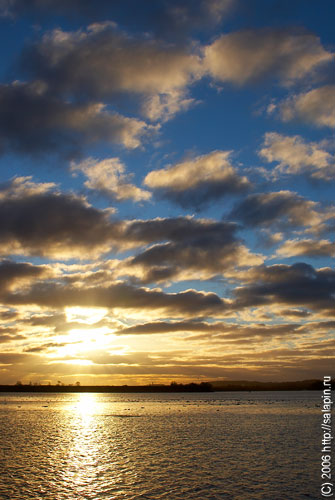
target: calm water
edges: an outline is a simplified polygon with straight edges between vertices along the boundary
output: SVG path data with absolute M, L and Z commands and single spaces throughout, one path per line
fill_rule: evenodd
M 320 477 L 320 393 L 307 392 L 168 394 L 0 394 L 0 500 L 18 500 L 39 499 L 58 500 L 107 499 L 190 500 L 255 499 L 274 500 L 319 499 Z

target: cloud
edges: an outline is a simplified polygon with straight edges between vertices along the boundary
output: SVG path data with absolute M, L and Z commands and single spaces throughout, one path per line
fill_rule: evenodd
M 286 226 L 297 227 L 301 226 L 316 227 L 327 219 L 327 217 L 332 217 L 331 213 L 326 212 L 322 213 L 319 209 L 318 203 L 313 201 L 307 200 L 296 193 L 289 191 L 270 192 L 272 193 L 251 194 L 233 209 L 230 215 L 233 219 L 239 220 L 246 226 L 250 227 L 261 226 L 265 227 L 273 225 L 278 226 Z
M 267 267 L 263 266 L 256 268 L 249 274 L 250 284 L 236 288 L 234 292 L 236 299 L 233 307 L 240 309 L 240 308 L 280 304 L 286 304 L 292 306 L 301 306 L 314 311 L 334 314 L 335 298 L 335 270 L 328 268 L 315 269 L 311 266 L 304 263 L 298 263 L 291 265 L 280 264 Z
M 139 253 L 122 261 L 118 260 L 111 261 L 98 271 L 91 269 L 84 270 L 87 285 L 97 284 L 115 279 L 116 276 L 128 276 L 136 278 L 145 283 L 175 279 L 187 279 L 196 276 L 199 280 L 221 274 L 229 268 L 258 265 L 263 262 L 262 256 L 251 253 L 236 235 L 237 228 L 234 224 L 206 219 L 196 219 L 189 217 L 128 221 L 110 220 L 110 211 L 99 210 L 89 205 L 85 199 L 56 191 L 44 192 L 41 184 L 37 184 L 35 194 L 32 182 L 23 178 L 20 184 L 15 178 L 11 188 L 6 184 L 6 197 L 0 198 L 0 209 L 2 217 L 0 233 L 0 252 L 4 255 L 18 254 L 43 256 L 55 259 L 82 258 L 95 258 L 113 249 L 115 251 L 150 246 Z M 66 274 L 67 283 L 74 283 L 81 280 L 81 271 Z M 27 182 L 27 194 L 23 189 Z M 21 195 L 16 197 L 16 191 Z
M 120 9 L 132 13 L 132 19 L 136 19 L 136 28 L 144 33 L 150 33 L 157 39 L 163 39 L 173 43 L 177 40 L 181 43 L 193 32 L 208 31 L 214 28 L 222 22 L 223 18 L 233 10 L 236 0 L 199 0 L 195 2 L 191 0 L 155 0 L 155 8 L 151 9 L 136 0 L 97 0 L 93 2 L 89 0 L 28 0 L 0 0 L 0 16 L 15 18 L 22 15 L 29 16 L 38 21 L 61 16 L 68 17 L 70 21 L 77 20 L 101 21 L 105 19 L 114 19 L 120 16 Z M 122 15 L 122 26 L 127 25 L 128 19 Z
M 163 36 L 174 39 L 183 37 L 191 31 L 212 28 L 219 24 L 222 20 L 234 7 L 236 0 L 200 0 L 196 2 L 189 0 L 173 0 L 168 2 L 166 11 L 162 10 L 157 27 L 160 30 L 159 37 L 162 32 Z
M 33 78 L 45 82 L 49 89 L 59 95 L 70 95 L 74 98 L 80 96 L 90 101 L 101 100 L 116 104 L 122 105 L 122 94 L 133 94 L 142 99 L 142 110 L 146 116 L 153 120 L 166 119 L 180 110 L 188 107 L 192 101 L 186 97 L 188 86 L 202 75 L 201 58 L 187 49 L 148 38 L 134 38 L 117 29 L 115 24 L 111 22 L 90 24 L 87 29 L 70 32 L 57 29 L 45 34 L 41 41 L 28 49 L 24 55 L 26 70 Z
M 216 26 L 234 5 L 235 0 L 199 0 L 196 4 L 191 0 L 171 0 L 167 3 L 163 0 L 156 0 L 154 10 L 146 9 L 135 0 L 98 0 L 94 2 L 90 0 L 28 0 L 0 0 L 0 15 L 7 16 L 12 16 L 32 14 L 36 17 L 60 15 L 67 16 L 72 20 L 74 16 L 98 20 L 104 18 L 113 19 L 121 7 L 132 14 L 142 28 L 154 30 L 156 36 L 175 37 L 191 30 L 212 27 Z
M 0 183 L 0 201 L 8 199 L 18 199 L 29 196 L 42 195 L 57 187 L 55 183 L 37 183 L 32 180 L 32 176 L 25 176 L 23 177 L 15 177 L 10 180 L 6 182 Z
M 45 308 L 51 308 L 56 309 L 73 306 L 94 307 L 105 307 L 113 310 L 118 309 L 123 309 L 141 312 L 145 311 L 146 316 L 151 311 L 172 317 L 187 316 L 202 316 L 223 315 L 227 307 L 226 301 L 214 293 L 200 292 L 192 289 L 177 293 L 166 293 L 160 290 L 140 287 L 140 289 L 130 284 L 119 282 L 107 287 L 100 287 L 80 288 L 49 282 L 34 285 L 20 293 L 8 293 L 3 295 L 3 303 L 15 305 L 35 305 Z
M 136 255 L 125 260 L 115 272 L 122 276 L 133 277 L 143 283 L 191 279 L 207 279 L 217 275 L 222 276 L 228 269 L 258 265 L 263 262 L 262 256 L 250 252 L 236 234 L 237 228 L 234 224 L 223 221 L 219 222 L 209 219 L 196 219 L 192 217 L 179 217 L 175 218 L 130 221 L 126 222 L 122 235 L 125 241 L 140 244 L 150 244 L 152 245 Z
M 320 127 L 326 127 L 335 128 L 335 108 L 329 104 L 335 101 L 335 85 L 325 85 L 325 86 L 314 89 L 305 93 L 294 95 L 283 101 L 279 106 L 280 115 L 283 121 L 297 120 L 313 124 Z
M 53 274 L 47 266 L 38 266 L 28 263 L 19 263 L 9 260 L 2 260 L 0 263 L 0 273 L 1 291 L 8 290 L 14 290 L 28 284 L 41 279 L 51 277 Z M 3 321 L 7 317 L 2 317 Z M 8 319 L 12 319 L 10 315 Z
M 86 15 L 87 14 L 93 15 L 98 11 L 105 13 L 109 2 L 108 0 L 99 0 L 93 4 L 90 0 L 29 0 L 29 3 L 25 0 L 0 0 L 0 14 L 4 16 L 12 16 L 40 12 L 47 15 L 62 14 L 80 14 L 82 9 Z
M 275 168 L 275 172 L 282 172 L 295 175 L 303 173 L 311 176 L 312 178 L 326 180 L 333 180 L 335 176 L 335 157 L 323 148 L 318 143 L 307 143 L 299 136 L 286 136 L 276 133 L 266 133 L 264 139 L 263 147 L 259 151 L 259 156 L 269 162 L 277 162 L 279 165 Z
M 157 121 L 166 122 L 179 112 L 187 110 L 198 102 L 194 99 L 189 97 L 187 93 L 183 90 L 171 90 L 169 93 L 152 95 L 144 99 L 141 109 L 144 116 L 153 121 Z
M 289 336 L 291 340 L 294 335 L 299 335 L 299 328 L 302 326 L 298 323 L 277 324 L 241 324 L 218 321 L 209 323 L 202 321 L 197 320 L 193 321 L 175 321 L 171 322 L 165 321 L 158 321 L 146 323 L 141 323 L 120 329 L 116 334 L 123 335 L 137 335 L 160 334 L 189 333 L 194 333 L 182 339 L 186 341 L 215 339 L 215 342 L 225 341 L 229 342 L 239 339 L 245 339 L 257 341 L 261 339 L 270 341 L 275 337 Z
M 169 218 L 158 218 L 146 220 L 137 219 L 133 221 L 126 221 L 122 229 L 122 238 L 129 243 L 148 244 L 159 242 L 163 243 L 172 242 L 177 244 L 192 245 L 196 247 L 203 247 L 203 249 L 222 245 L 237 241 L 236 232 L 237 228 L 236 224 L 225 221 L 217 221 L 212 219 L 202 218 L 196 218 L 192 216 L 180 216 Z
M 154 245 L 145 250 L 134 257 L 127 260 L 122 268 L 129 276 L 133 274 L 145 283 L 162 281 L 195 279 L 202 280 L 224 275 L 225 271 L 240 267 L 246 267 L 254 265 L 260 265 L 263 261 L 262 256 L 251 253 L 236 237 L 229 225 L 225 228 L 223 223 L 221 232 L 206 238 L 206 226 L 203 232 L 199 223 L 199 233 L 195 238 L 177 242 L 170 242 Z
M 24 336 L 16 333 L 18 331 L 14 328 L 4 328 L 0 327 L 0 344 L 10 343 L 13 342 L 23 340 L 27 337 Z
M 96 191 L 113 200 L 120 201 L 131 199 L 137 202 L 151 199 L 151 193 L 135 186 L 129 182 L 133 175 L 125 173 L 125 165 L 117 158 L 107 158 L 100 161 L 93 158 L 89 158 L 78 163 L 71 162 L 71 170 L 74 172 L 80 171 L 89 179 L 83 184 L 89 189 Z
M 110 212 L 96 209 L 89 205 L 84 198 L 69 194 L 65 194 L 55 191 L 47 192 L 38 183 L 35 192 L 31 181 L 22 178 L 13 180 L 11 186 L 7 185 L 3 188 L 7 196 L 0 196 L 0 254 L 5 255 L 15 254 L 44 256 L 52 258 L 84 258 L 93 257 L 111 249 L 111 241 L 115 235 L 116 226 L 111 223 L 109 219 Z
M 275 77 L 284 85 L 290 84 L 315 72 L 321 64 L 329 63 L 332 59 L 332 54 L 323 48 L 318 37 L 311 33 L 276 29 L 262 28 L 255 30 L 244 30 L 223 35 L 204 49 L 204 64 L 210 75 L 217 80 L 224 82 L 230 82 L 237 85 L 243 85 L 247 83 L 270 77 Z
M 142 323 L 120 329 L 117 333 L 120 335 L 139 335 L 171 333 L 184 332 L 216 332 L 221 331 L 223 324 L 221 323 L 210 323 L 198 321 L 154 321 L 156 322 Z
M 0 186 L 0 255 L 32 255 L 48 257 L 53 259 L 84 258 L 95 258 L 109 251 L 125 250 L 157 243 L 167 244 L 171 254 L 170 258 L 166 255 L 171 264 L 177 264 L 176 259 L 181 258 L 179 266 L 187 265 L 187 253 L 193 257 L 190 261 L 189 266 L 195 265 L 196 258 L 205 263 L 211 252 L 221 261 L 235 259 L 240 263 L 244 260 L 255 258 L 237 239 L 234 234 L 236 229 L 233 224 L 205 219 L 195 219 L 191 217 L 163 218 L 144 220 L 123 220 L 111 219 L 112 209 L 101 210 L 90 205 L 85 198 L 69 193 L 62 193 L 49 183 L 34 183 L 29 178 L 16 178 Z M 121 261 L 114 261 L 116 267 Z M 145 253 L 141 259 L 145 260 Z
M 285 257 L 301 256 L 312 257 L 335 257 L 335 244 L 327 240 L 298 239 L 288 240 L 276 250 L 276 256 Z
M 0 153 L 7 150 L 22 153 L 32 153 L 60 152 L 66 155 L 73 156 L 82 150 L 84 145 L 97 142 L 109 142 L 122 145 L 130 149 L 138 147 L 141 141 L 141 137 L 151 130 L 144 121 L 133 118 L 129 118 L 107 110 L 104 104 L 98 102 L 76 103 L 59 99 L 53 94 L 48 92 L 43 84 L 36 82 L 31 84 L 15 82 L 8 85 L 0 85 Z
M 215 151 L 205 155 L 196 157 L 159 170 L 155 170 L 146 175 L 144 182 L 145 185 L 156 191 L 157 196 L 168 199 L 184 207 L 194 207 L 198 209 L 219 198 L 233 194 L 238 194 L 245 191 L 250 187 L 250 183 L 246 177 L 239 176 L 236 170 L 230 165 L 229 158 L 232 152 L 226 151 Z
M 31 355 L 22 353 L 0 353 L 0 364 L 6 365 L 19 364 L 26 363 L 35 358 Z

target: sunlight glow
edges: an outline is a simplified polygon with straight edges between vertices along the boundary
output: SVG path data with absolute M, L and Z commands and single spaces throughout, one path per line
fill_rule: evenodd
M 113 332 L 109 327 L 105 326 L 104 327 L 94 328 L 87 328 L 79 329 L 81 328 L 71 329 L 66 335 L 58 336 L 57 341 L 65 344 L 57 349 L 57 355 L 66 356 L 73 356 L 85 354 L 90 352 L 107 348 L 111 342 L 116 337 Z
M 78 395 L 78 400 L 76 403 L 75 407 L 83 417 L 87 415 L 90 415 L 96 411 L 98 405 L 97 404 L 97 395 L 93 393 L 81 393 L 79 394 Z
M 91 360 L 81 359 L 72 359 L 70 360 L 64 360 L 63 363 L 66 364 L 84 366 L 91 366 L 94 364 Z
M 87 324 L 91 325 L 96 323 L 105 317 L 109 309 L 104 308 L 90 307 L 84 307 L 78 306 L 76 307 L 66 307 L 65 310 L 66 318 L 69 323 L 75 321 L 80 323 Z

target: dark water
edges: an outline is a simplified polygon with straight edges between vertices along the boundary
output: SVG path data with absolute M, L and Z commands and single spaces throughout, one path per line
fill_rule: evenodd
M 1 394 L 0 399 L 0 500 L 26 500 L 30 499 L 69 500 L 93 499 L 204 500 L 239 499 L 248 500 L 279 500 L 320 499 L 320 456 L 321 424 L 320 393 L 314 392 L 296 392 L 173 394 Z

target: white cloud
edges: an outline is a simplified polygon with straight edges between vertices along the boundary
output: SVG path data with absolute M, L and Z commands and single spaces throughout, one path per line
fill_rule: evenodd
M 298 239 L 288 240 L 276 251 L 276 255 L 282 257 L 304 256 L 311 257 L 331 257 L 335 255 L 335 244 L 327 240 Z
M 133 174 L 127 174 L 125 166 L 118 158 L 109 158 L 99 161 L 93 158 L 89 158 L 79 163 L 71 162 L 71 171 L 80 171 L 89 179 L 84 183 L 87 188 L 97 191 L 109 197 L 118 201 L 122 201 L 127 199 L 131 199 L 138 202 L 150 199 L 151 193 L 136 186 L 129 182 Z
M 309 122 L 318 126 L 335 128 L 335 85 L 328 85 L 311 90 L 308 92 L 295 95 L 283 101 L 279 106 L 281 117 L 284 121 L 288 121 L 296 119 L 306 122 Z
M 289 84 L 304 77 L 312 72 L 321 64 L 331 62 L 332 54 L 326 51 L 322 46 L 318 37 L 308 33 L 297 33 L 286 30 L 271 30 L 266 28 L 257 30 L 244 30 L 221 36 L 212 44 L 204 49 L 206 70 L 216 79 L 223 82 L 230 82 L 240 85 L 266 77 L 276 76 L 283 84 Z
M 144 135 L 154 132 L 159 126 L 149 126 L 145 121 L 125 116 L 111 110 L 102 102 L 76 102 L 65 99 L 60 99 L 57 95 L 50 92 L 47 86 L 41 83 L 24 83 L 16 81 L 10 84 L 0 85 L 0 145 L 2 150 L 8 149 L 23 153 L 39 153 L 48 151 L 59 150 L 67 155 L 79 152 L 84 144 L 105 141 L 120 144 L 130 149 L 138 147 Z
M 13 177 L 10 181 L 0 184 L 0 200 L 8 200 L 19 199 L 23 197 L 28 196 L 41 195 L 46 193 L 58 186 L 54 183 L 36 183 L 32 181 L 32 176 L 26 176 L 24 177 Z
M 185 111 L 196 103 L 195 99 L 189 97 L 184 90 L 173 90 L 168 93 L 162 94 L 155 94 L 144 100 L 142 107 L 143 114 L 149 119 L 153 121 L 166 121 L 172 118 L 176 114 L 181 111 Z
M 117 29 L 113 22 L 91 24 L 86 30 L 67 32 L 57 29 L 45 34 L 41 42 L 35 45 L 32 51 L 32 71 L 36 77 L 46 81 L 51 88 L 58 92 L 75 95 L 79 92 L 90 99 L 118 102 L 121 93 L 131 93 L 140 98 L 141 105 L 145 115 L 154 120 L 161 119 L 166 120 L 177 112 L 190 106 L 193 101 L 187 97 L 187 87 L 202 76 L 203 72 L 201 60 L 194 47 L 190 50 L 180 47 L 169 45 L 149 38 L 136 39 Z
M 259 151 L 259 156 L 269 162 L 277 162 L 278 164 L 274 173 L 279 172 L 283 172 L 287 174 L 299 174 L 303 173 L 308 174 L 314 178 L 326 180 L 334 179 L 335 173 L 335 161 L 334 156 L 324 149 L 317 143 L 306 143 L 301 136 L 286 136 L 273 132 L 265 134 L 263 146 Z

